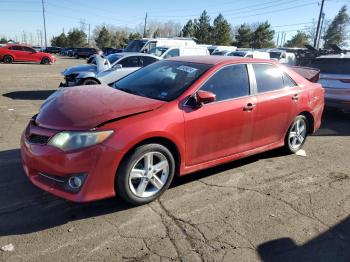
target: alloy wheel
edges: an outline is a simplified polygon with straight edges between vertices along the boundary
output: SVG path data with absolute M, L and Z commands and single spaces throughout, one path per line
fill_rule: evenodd
M 169 175 L 169 163 L 167 158 L 160 152 L 153 151 L 145 154 L 138 159 L 131 170 L 129 176 L 129 186 L 132 193 L 136 196 L 140 198 L 147 198 L 153 196 L 159 192 L 167 182 Z
M 290 146 L 293 150 L 295 150 L 301 147 L 303 144 L 306 138 L 307 132 L 307 125 L 304 119 L 300 118 L 301 119 L 297 119 L 293 124 L 292 128 L 291 128 L 289 133 L 288 142 Z

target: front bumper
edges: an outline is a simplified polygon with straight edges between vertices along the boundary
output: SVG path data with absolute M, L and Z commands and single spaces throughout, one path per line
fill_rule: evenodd
M 87 202 L 115 196 L 115 189 L 114 185 L 116 170 L 122 155 L 107 145 L 101 144 L 80 150 L 67 153 L 46 144 L 37 144 L 29 142 L 28 138 L 28 134 L 34 134 L 52 137 L 55 131 L 50 130 L 37 127 L 30 123 L 28 127 L 21 137 L 21 153 L 23 166 L 26 174 L 33 184 L 40 188 L 57 196 L 75 202 Z M 57 180 L 66 181 L 71 176 L 77 174 L 86 174 L 86 178 L 82 186 L 78 192 L 71 192 L 66 190 L 60 183 L 56 183 L 52 178 Z M 43 174 L 48 176 L 52 179 L 43 179 Z

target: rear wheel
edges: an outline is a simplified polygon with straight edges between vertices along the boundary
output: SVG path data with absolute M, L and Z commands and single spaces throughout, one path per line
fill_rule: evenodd
M 128 202 L 134 205 L 139 205 L 148 203 L 159 197 L 170 185 L 175 173 L 175 161 L 173 156 L 167 148 L 159 144 L 148 144 L 139 147 L 123 161 L 118 170 L 116 180 L 116 194 Z
M 3 62 L 8 64 L 13 63 L 14 60 L 12 56 L 6 55 L 5 57 L 4 55 Z
M 305 142 L 307 137 L 308 133 L 309 124 L 307 119 L 304 115 L 301 115 L 297 116 L 289 129 L 285 139 L 285 150 L 289 153 L 295 153 L 301 149 Z
M 82 83 L 82 85 L 98 85 L 99 83 L 97 80 L 93 79 L 85 79 Z
M 51 62 L 49 58 L 45 57 L 43 59 L 42 57 L 41 64 L 47 65 L 51 63 L 49 62 Z

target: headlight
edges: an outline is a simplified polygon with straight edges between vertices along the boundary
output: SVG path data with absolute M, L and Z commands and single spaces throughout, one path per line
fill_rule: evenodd
M 113 132 L 111 129 L 107 131 L 75 132 L 66 132 L 66 131 L 58 133 L 49 140 L 48 145 L 50 145 L 60 149 L 64 151 L 67 151 L 79 149 L 94 145 L 101 143 L 111 136 Z

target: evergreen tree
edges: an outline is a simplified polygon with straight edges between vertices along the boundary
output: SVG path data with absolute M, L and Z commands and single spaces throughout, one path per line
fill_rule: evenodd
M 68 45 L 67 36 L 66 37 L 65 33 L 61 33 L 59 36 L 55 37 L 54 36 L 51 40 L 51 46 L 63 47 L 67 47 L 68 46 L 67 43 Z
M 329 26 L 324 37 L 326 48 L 329 44 L 333 44 L 344 45 L 347 39 L 347 35 L 346 28 L 349 23 L 350 19 L 348 14 L 347 11 L 347 7 L 344 5 L 340 10 Z
M 236 39 L 236 43 L 237 47 L 246 48 L 250 47 L 251 42 L 253 33 L 249 25 L 245 24 L 242 24 L 239 28 L 237 32 Z
M 227 20 L 221 15 L 223 14 L 219 14 L 217 18 L 215 18 L 213 25 L 212 37 L 212 41 L 217 45 L 231 45 L 232 42 L 231 27 Z
M 67 39 L 67 46 L 75 48 L 76 47 L 83 47 L 87 45 L 87 36 L 84 32 L 77 28 L 73 28 L 72 30 L 68 32 Z
M 103 26 L 100 31 L 97 38 L 95 40 L 97 46 L 102 49 L 102 48 L 111 47 L 111 43 L 112 37 L 110 33 L 105 26 Z
M 182 36 L 185 37 L 190 37 L 194 36 L 195 32 L 195 29 L 193 21 L 190 19 L 183 28 L 182 31 Z
M 200 44 L 209 44 L 211 43 L 211 39 L 210 34 L 211 36 L 211 31 L 210 18 L 206 11 L 207 10 L 204 10 L 199 19 L 197 24 L 198 28 L 195 32 L 195 36 Z
M 139 33 L 130 33 L 129 36 L 128 40 L 130 41 L 135 40 L 142 39 L 142 35 Z
M 7 39 L 3 37 L 0 39 L 0 44 L 7 44 Z
M 251 47 L 258 49 L 259 48 L 269 48 L 274 47 L 273 39 L 274 35 L 274 30 L 271 30 L 271 25 L 266 21 L 258 26 L 256 30 L 252 33 Z
M 301 31 L 298 31 L 297 34 L 292 37 L 292 39 L 287 41 L 285 45 L 287 47 L 303 47 L 307 44 L 309 44 L 309 39 L 306 33 Z

